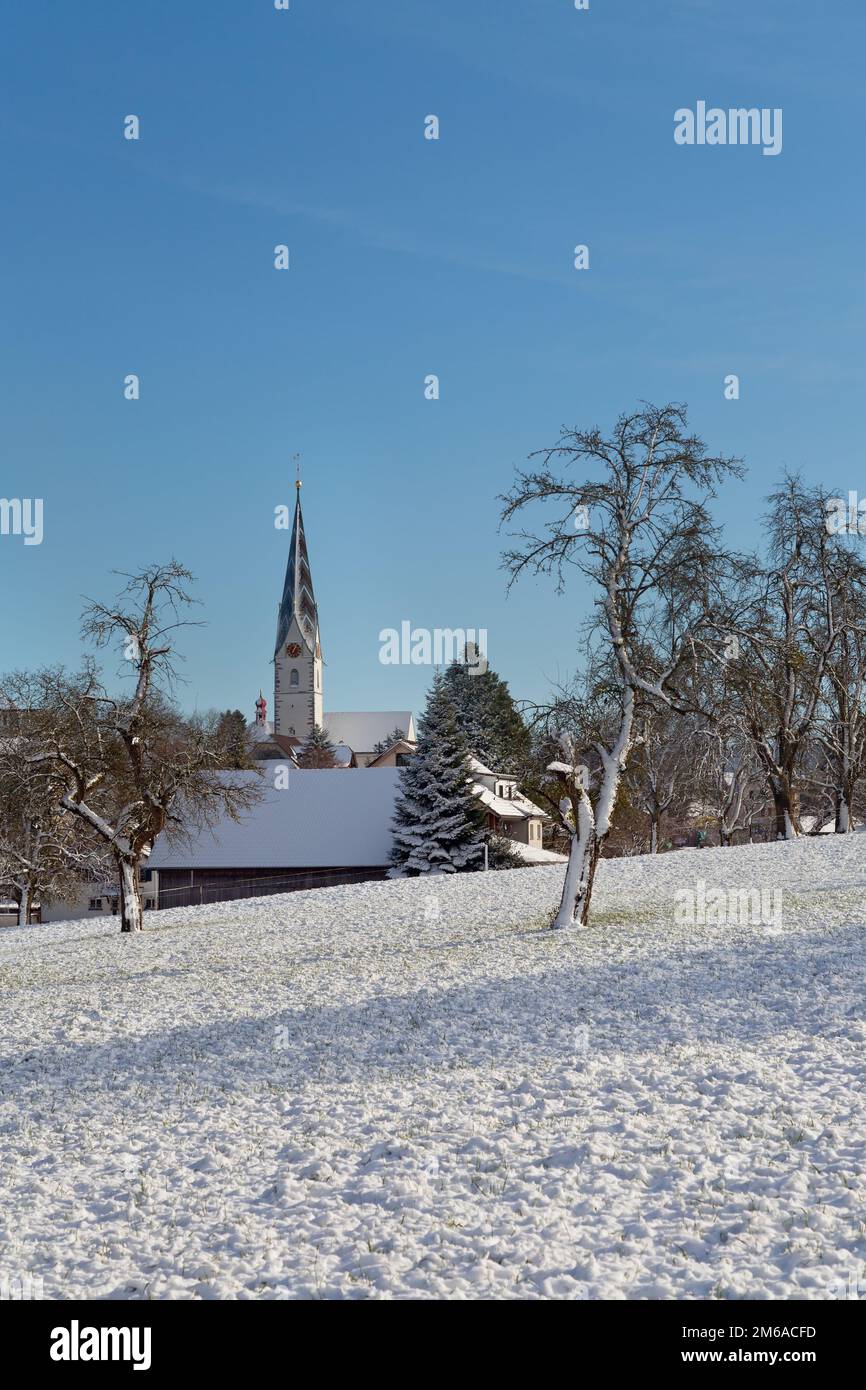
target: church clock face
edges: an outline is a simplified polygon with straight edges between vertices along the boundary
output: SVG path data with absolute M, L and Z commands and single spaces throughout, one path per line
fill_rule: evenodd
M 286 651 L 288 656 L 294 659 L 298 658 L 301 654 L 301 648 L 299 644 L 295 643 L 287 644 Z

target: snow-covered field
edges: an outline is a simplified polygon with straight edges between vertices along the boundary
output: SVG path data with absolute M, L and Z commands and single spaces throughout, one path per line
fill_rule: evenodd
M 142 939 L 120 937 L 115 921 L 53 925 L 0 933 L 0 980 L 4 1015 L 0 1136 L 0 1276 L 41 1275 L 48 1298 L 454 1298 L 827 1298 L 866 1279 L 866 1003 L 866 838 L 859 835 L 737 850 L 692 851 L 601 864 L 592 929 L 554 934 L 539 929 L 557 900 L 561 867 L 348 887 L 153 915 Z M 712 885 L 782 890 L 781 925 L 676 925 L 675 892 Z

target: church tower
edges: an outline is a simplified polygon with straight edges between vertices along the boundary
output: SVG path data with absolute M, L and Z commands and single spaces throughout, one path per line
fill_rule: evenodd
M 304 742 L 315 724 L 323 725 L 322 660 L 317 609 L 313 589 L 300 501 L 301 481 L 296 482 L 296 503 L 291 542 L 282 598 L 279 606 L 274 661 L 274 732 L 276 736 Z

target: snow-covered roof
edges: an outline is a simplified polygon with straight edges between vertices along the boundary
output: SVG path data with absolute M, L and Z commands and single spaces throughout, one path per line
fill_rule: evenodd
M 332 712 L 324 714 L 324 725 L 333 742 L 345 744 L 356 752 L 371 752 L 376 744 L 389 738 L 395 728 L 402 729 L 409 740 L 414 743 L 416 737 L 412 713 L 407 711 L 385 711 L 381 712 Z
M 336 769 L 290 769 L 286 789 L 275 787 L 274 769 L 286 763 L 263 762 L 263 800 L 237 823 L 226 818 L 213 833 L 207 830 L 193 835 L 192 845 L 170 844 L 160 836 L 148 861 L 148 868 L 236 868 L 371 867 L 387 865 L 392 841 L 391 823 L 399 770 L 385 767 L 344 778 L 336 776 Z
M 516 803 L 497 796 L 481 783 L 473 783 L 472 788 L 473 794 L 492 812 L 500 819 L 518 821 L 526 818 L 526 813 L 517 807 Z
M 505 820 L 521 820 L 533 817 L 549 819 L 548 815 L 521 793 L 517 793 L 511 798 L 506 799 L 498 796 L 482 783 L 475 782 L 472 786 L 473 794 L 499 818 Z
M 495 777 L 498 775 L 487 767 L 474 755 L 470 755 L 469 760 L 469 765 L 472 772 L 477 776 L 486 776 Z
M 508 813 L 496 809 L 496 813 L 506 819 L 519 819 L 530 816 L 539 816 L 549 819 L 546 812 L 533 803 L 519 790 L 517 777 L 509 773 L 496 773 L 485 765 L 473 754 L 468 759 L 470 770 L 475 778 L 492 778 L 496 783 L 507 784 L 513 789 L 511 797 L 502 798 L 492 789 L 485 787 L 483 782 L 473 787 L 477 795 L 485 794 L 481 798 L 493 810 L 501 805 L 510 809 Z M 515 817 L 514 810 L 519 813 Z
M 375 755 L 368 765 L 370 767 L 374 767 L 380 764 L 381 760 L 394 753 L 411 755 L 415 752 L 417 747 L 416 743 L 401 739 L 386 747 L 379 753 Z

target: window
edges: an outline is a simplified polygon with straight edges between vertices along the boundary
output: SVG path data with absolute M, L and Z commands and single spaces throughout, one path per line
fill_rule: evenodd
M 299 683 L 299 673 L 297 668 L 292 668 L 290 675 L 290 687 L 298 687 Z
M 91 898 L 89 901 L 89 911 L 102 911 L 102 898 Z
M 145 869 L 140 872 L 140 880 L 142 883 L 151 882 L 153 870 Z

